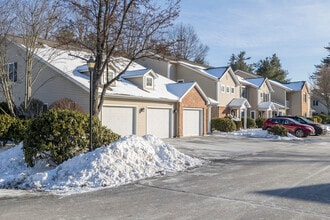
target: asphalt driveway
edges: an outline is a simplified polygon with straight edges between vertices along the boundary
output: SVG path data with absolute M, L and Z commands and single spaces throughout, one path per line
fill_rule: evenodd
M 300 141 L 279 141 L 253 138 L 212 136 L 191 138 L 173 139 L 164 140 L 184 153 L 208 160 L 204 166 L 175 174 L 170 174 L 140 181 L 136 183 L 116 188 L 102 190 L 95 192 L 63 197 L 34 192 L 17 195 L 11 195 L 9 190 L 7 196 L 0 197 L 0 219 L 227 219 L 330 219 L 330 136 L 309 137 Z

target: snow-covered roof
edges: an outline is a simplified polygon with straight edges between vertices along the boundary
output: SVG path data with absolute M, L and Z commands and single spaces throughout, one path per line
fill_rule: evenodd
M 261 110 L 276 110 L 274 103 L 269 101 L 270 102 L 262 102 L 258 104 L 258 109 Z
M 127 71 L 121 76 L 124 78 L 131 78 L 144 76 L 145 74 L 150 73 L 155 77 L 157 77 L 157 75 L 150 69 L 141 69 L 137 70 Z
M 151 69 L 147 69 L 141 65 L 133 62 L 126 71 L 120 78 L 120 80 L 116 82 L 116 86 L 111 87 L 111 89 L 107 90 L 106 96 L 125 97 L 136 99 L 149 99 L 162 101 L 178 101 L 180 97 L 167 90 L 166 84 L 171 84 L 176 82 L 155 73 Z M 83 74 L 89 71 L 86 62 L 86 61 L 78 57 L 85 58 L 87 61 L 90 56 L 89 53 L 81 51 L 72 51 L 52 48 L 45 46 L 44 48 L 40 48 L 37 53 L 38 57 L 45 61 L 46 64 L 55 69 L 60 73 L 69 79 L 87 90 L 89 89 L 90 81 L 89 75 Z M 149 72 L 154 75 L 154 90 L 144 90 L 126 79 L 139 76 L 149 73 Z M 112 68 L 118 71 L 122 71 L 130 61 L 128 59 L 121 57 L 113 58 L 113 62 L 111 62 Z M 179 84 L 178 88 L 181 86 L 185 87 L 185 84 Z M 54 58 L 50 57 L 54 55 Z
M 116 86 L 110 88 L 112 89 L 106 93 L 111 96 L 123 97 L 127 97 L 141 99 L 156 99 L 160 101 L 162 100 L 167 101 L 178 101 L 179 97 L 167 90 L 167 84 L 174 83 L 176 83 L 175 82 L 163 76 L 157 74 L 158 77 L 154 78 L 154 89 L 152 90 L 145 90 L 136 85 L 122 77 L 121 80 L 117 81 Z
M 251 106 L 248 101 L 247 99 L 243 98 L 235 98 L 233 99 L 232 99 L 230 103 L 229 102 L 228 107 L 242 107 L 251 108 Z

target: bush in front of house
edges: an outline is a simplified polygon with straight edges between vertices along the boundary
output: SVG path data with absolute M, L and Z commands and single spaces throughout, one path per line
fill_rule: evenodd
M 2 142 L 2 146 L 4 146 L 6 144 L 4 140 L 5 140 L 5 137 L 8 132 L 8 130 L 10 127 L 13 121 L 13 117 L 9 116 L 11 115 L 5 114 L 0 114 L 0 141 Z
M 325 114 L 320 114 L 313 116 L 313 118 L 315 117 L 319 120 L 316 122 L 326 124 L 330 123 L 330 119 L 329 115 Z
M 223 132 L 231 132 L 236 130 L 236 127 L 235 122 L 228 118 L 216 118 L 211 120 L 211 126 L 212 130 L 215 130 Z
M 247 128 L 255 128 L 256 127 L 256 123 L 255 120 L 249 117 L 247 117 Z M 244 121 L 244 118 L 242 118 L 242 121 Z
M 262 117 L 258 117 L 255 121 L 256 125 L 258 128 L 262 128 L 263 124 L 266 119 Z
M 41 100 L 37 99 L 32 99 L 29 104 L 26 110 L 24 107 L 24 103 L 20 103 L 22 104 L 19 106 L 17 111 L 17 115 L 22 118 L 26 118 L 30 119 L 34 118 L 39 115 L 47 111 L 48 110 L 44 107 L 46 106 Z
M 75 102 L 72 100 L 68 98 L 62 98 L 52 103 L 49 107 L 49 109 L 64 109 L 76 111 L 83 113 L 85 113 L 84 112 L 83 108 L 78 104 L 80 103 Z
M 274 126 L 269 129 L 268 128 L 268 133 L 280 136 L 287 136 L 288 134 L 288 130 L 282 125 L 276 125 Z
M 73 157 L 86 152 L 89 151 L 89 116 L 75 111 L 65 110 L 50 110 L 43 114 L 39 115 L 32 121 L 27 129 L 23 144 L 23 149 L 26 163 L 30 166 L 34 166 L 36 161 L 40 159 L 46 159 L 56 164 L 59 164 Z M 93 119 L 93 147 L 94 149 L 108 144 L 119 139 L 121 137 L 103 126 L 95 116 Z
M 31 120 L 16 118 L 18 117 L 12 117 L 11 123 L 6 133 L 2 136 L 3 140 L 3 145 L 4 145 L 10 141 L 14 143 L 14 144 L 18 144 L 23 141 L 26 133 L 27 128 Z

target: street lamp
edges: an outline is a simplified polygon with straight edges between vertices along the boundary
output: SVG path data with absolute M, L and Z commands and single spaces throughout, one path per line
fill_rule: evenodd
M 90 114 L 89 123 L 90 140 L 89 141 L 90 147 L 90 151 L 93 151 L 92 136 L 92 119 L 93 113 L 92 115 L 93 101 L 93 74 L 95 63 L 95 61 L 92 56 L 91 56 L 87 62 L 87 64 L 90 74 L 90 91 L 89 114 Z

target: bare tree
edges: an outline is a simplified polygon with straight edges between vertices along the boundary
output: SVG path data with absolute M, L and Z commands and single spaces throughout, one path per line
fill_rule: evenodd
M 318 71 L 313 74 L 310 78 L 312 86 L 312 96 L 315 98 L 320 100 L 326 107 L 328 111 L 328 115 L 330 112 L 330 85 L 329 87 L 330 81 L 330 66 L 326 63 L 321 64 L 323 65 L 318 66 Z
M 25 88 L 24 109 L 27 109 L 32 99 L 32 87 L 34 83 L 43 69 L 43 67 L 37 67 L 37 62 L 40 62 L 35 58 L 39 49 L 43 47 L 40 43 L 40 39 L 45 39 L 50 38 L 56 30 L 58 25 L 61 20 L 60 18 L 63 14 L 62 11 L 63 9 L 60 4 L 61 1 L 55 0 L 50 1 L 48 0 L 22 0 L 17 3 L 12 1 L 15 6 L 15 11 L 13 12 L 17 18 L 15 25 L 15 35 L 19 36 L 22 44 L 24 45 L 25 49 L 23 57 L 25 58 L 25 72 L 24 76 L 25 80 Z M 34 72 L 37 74 L 32 74 Z
M 7 62 L 7 45 L 8 41 L 7 40 L 7 36 L 10 30 L 11 26 L 11 24 L 14 19 L 11 15 L 10 11 L 11 11 L 9 6 L 5 2 L 1 2 L 0 5 L 0 81 L 2 92 L 7 103 L 8 107 L 9 110 L 12 115 L 15 115 L 15 110 L 14 112 L 15 104 L 14 106 L 12 87 L 12 82 L 9 77 L 8 73 Z
M 181 23 L 181 24 L 174 26 L 170 32 L 168 38 L 172 44 L 169 49 L 169 52 L 172 56 L 189 60 L 199 63 L 204 64 L 206 63 L 206 58 L 209 48 L 201 42 L 192 25 L 185 25 Z
M 104 101 L 104 97 L 109 86 L 125 72 L 133 61 L 146 55 L 146 51 L 155 50 L 159 41 L 160 37 L 163 33 L 177 16 L 179 8 L 179 0 L 168 0 L 160 2 L 156 0 L 91 0 L 87 1 L 75 0 L 67 0 L 66 2 L 72 11 L 67 24 L 68 29 L 74 31 L 74 43 L 85 50 L 89 51 L 95 59 L 95 64 L 92 81 L 93 87 L 92 95 L 93 101 L 92 114 L 97 115 L 100 111 Z M 100 87 L 99 83 L 103 75 L 114 70 L 118 71 L 114 78 L 109 77 L 105 83 L 101 85 L 102 93 L 99 95 L 98 91 Z M 118 58 L 119 56 L 126 57 L 129 61 L 123 63 L 123 59 Z M 121 66 L 121 68 L 116 67 Z

